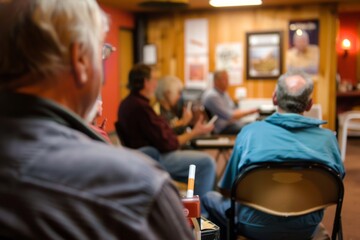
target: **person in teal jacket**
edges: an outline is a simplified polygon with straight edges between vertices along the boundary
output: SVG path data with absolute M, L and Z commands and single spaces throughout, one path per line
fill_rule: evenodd
M 273 103 L 278 106 L 277 112 L 262 121 L 255 122 L 244 127 L 237 137 L 231 158 L 226 168 L 224 175 L 219 184 L 221 194 L 217 192 L 209 192 L 203 200 L 209 219 L 220 226 L 222 239 L 226 239 L 226 217 L 225 212 L 230 206 L 230 199 L 228 198 L 232 184 L 242 169 L 247 166 L 254 163 L 272 161 L 291 161 L 295 159 L 314 161 L 327 165 L 344 177 L 345 173 L 336 137 L 333 131 L 318 127 L 326 122 L 321 120 L 304 117 L 303 113 L 311 109 L 312 101 L 313 82 L 308 76 L 301 72 L 287 72 L 280 77 L 273 95 Z M 281 217 L 268 214 L 246 206 L 239 206 L 238 211 L 239 232 L 251 239 L 290 239 L 294 240 L 301 239 L 310 239 L 322 232 L 322 239 L 329 239 L 320 223 L 323 217 L 323 210 L 297 217 Z

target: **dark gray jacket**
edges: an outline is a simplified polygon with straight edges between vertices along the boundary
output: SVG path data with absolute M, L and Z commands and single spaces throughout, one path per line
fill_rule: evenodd
M 0 93 L 0 235 L 14 239 L 155 239 L 191 239 L 192 235 L 183 216 L 182 207 L 176 190 L 170 182 L 169 175 L 154 162 L 142 154 L 123 148 L 116 148 L 105 143 L 77 117 L 55 103 L 27 95 Z

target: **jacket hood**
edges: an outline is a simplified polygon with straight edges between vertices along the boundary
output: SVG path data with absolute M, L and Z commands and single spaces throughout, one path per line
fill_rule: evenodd
M 303 116 L 299 114 L 289 113 L 279 114 L 281 113 L 275 113 L 265 119 L 265 121 L 275 125 L 281 126 L 281 127 L 289 129 L 306 128 L 317 126 L 324 124 L 328 123 L 327 122 L 322 120 L 306 117 Z

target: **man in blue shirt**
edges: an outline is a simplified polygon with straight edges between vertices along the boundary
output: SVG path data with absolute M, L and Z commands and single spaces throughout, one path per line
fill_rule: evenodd
M 214 72 L 214 88 L 209 90 L 204 93 L 201 100 L 203 104 L 207 110 L 212 115 L 217 115 L 218 119 L 215 123 L 215 127 L 214 132 L 217 134 L 238 134 L 244 124 L 239 121 L 242 118 L 248 115 L 258 112 L 258 109 L 241 110 L 237 108 L 227 92 L 229 84 L 228 75 L 225 70 L 220 70 Z
M 344 176 L 344 170 L 336 138 L 332 131 L 319 127 L 324 121 L 302 116 L 304 112 L 310 110 L 312 103 L 311 95 L 313 90 L 313 81 L 302 72 L 289 72 L 279 78 L 273 97 L 274 105 L 278 105 L 278 111 L 263 121 L 256 122 L 245 126 L 237 137 L 233 152 L 223 177 L 219 185 L 222 194 L 214 192 L 207 194 L 203 200 L 205 207 L 209 214 L 209 219 L 218 224 L 222 229 L 222 233 L 225 233 L 226 225 L 225 211 L 230 207 L 229 195 L 232 184 L 241 170 L 250 164 L 268 161 L 289 161 L 296 159 L 315 161 L 325 164 Z M 320 227 L 318 227 L 323 217 L 323 210 L 297 217 L 281 217 L 270 215 L 246 206 L 240 206 L 238 213 L 238 227 L 241 233 L 251 239 L 311 239 Z

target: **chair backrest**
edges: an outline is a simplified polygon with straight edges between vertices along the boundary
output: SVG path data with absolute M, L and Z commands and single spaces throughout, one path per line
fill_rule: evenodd
M 301 215 L 325 208 L 330 205 L 338 203 L 339 197 L 343 195 L 343 188 L 342 181 L 338 174 L 331 169 L 318 163 L 267 163 L 253 165 L 243 171 L 239 176 L 233 186 L 232 193 L 235 200 L 259 210 L 273 215 L 282 216 L 296 216 Z
M 235 239 L 234 235 L 236 232 L 235 227 L 235 203 L 236 201 L 266 213 L 278 216 L 298 216 L 322 209 L 328 206 L 336 204 L 337 206 L 333 226 L 332 239 L 335 239 L 337 234 L 342 237 L 341 222 L 341 214 L 342 202 L 344 194 L 344 188 L 342 180 L 339 174 L 325 165 L 318 163 L 306 161 L 298 161 L 294 160 L 290 162 L 269 162 L 250 165 L 242 171 L 232 185 L 231 194 L 231 206 L 229 214 L 229 239 Z
M 341 155 L 342 161 L 345 161 L 346 153 L 347 137 L 350 136 L 360 136 L 360 111 L 347 111 L 349 112 L 345 112 L 338 115 L 339 123 L 339 140 L 341 152 Z

